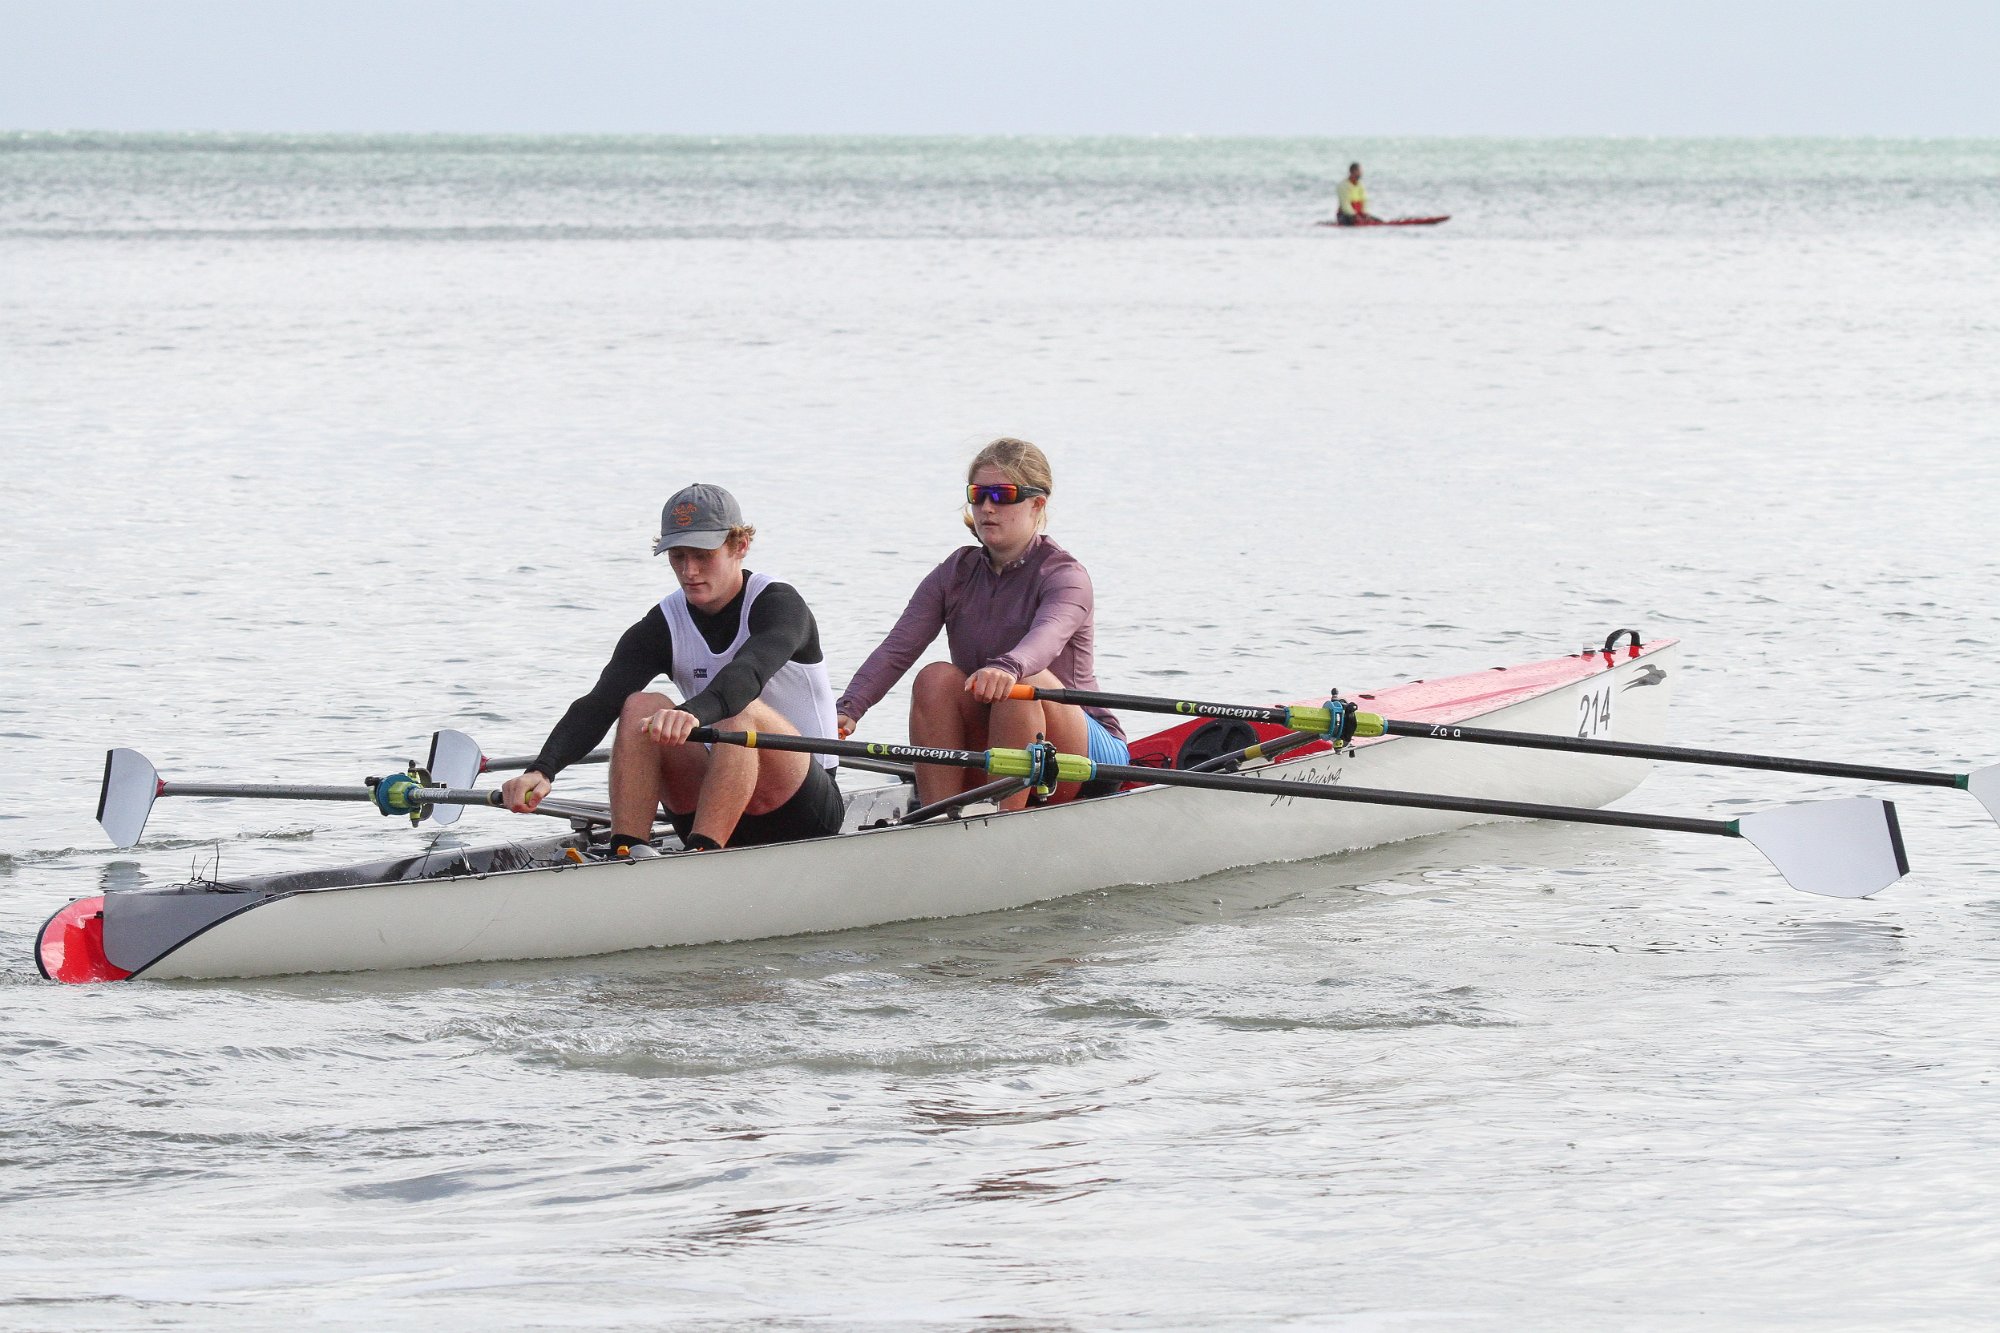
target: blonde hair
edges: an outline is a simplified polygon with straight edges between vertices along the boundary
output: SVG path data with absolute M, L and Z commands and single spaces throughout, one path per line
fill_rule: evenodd
M 1036 487 L 1053 495 L 1052 470 L 1044 453 L 1033 443 L 1013 437 L 1002 437 L 994 440 L 979 451 L 968 466 L 967 479 L 969 485 L 982 468 L 990 466 L 999 470 L 1015 485 Z M 1037 531 L 1044 530 L 1048 524 L 1045 505 L 1037 514 Z M 969 505 L 962 518 L 968 530 L 974 527 Z
M 746 553 L 749 546 L 756 533 L 754 525 L 739 524 L 729 527 L 725 544 L 731 549 L 733 553 L 740 556 Z

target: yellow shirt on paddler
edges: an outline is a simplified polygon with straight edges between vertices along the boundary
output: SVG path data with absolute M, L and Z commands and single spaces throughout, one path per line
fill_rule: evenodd
M 1344 177 L 1338 184 L 1339 213 L 1353 215 L 1366 212 L 1367 200 L 1365 186 Z

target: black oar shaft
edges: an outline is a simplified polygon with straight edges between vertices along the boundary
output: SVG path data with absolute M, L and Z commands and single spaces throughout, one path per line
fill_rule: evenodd
M 1838 778 L 1962 789 L 1968 785 L 1966 775 L 1925 770 L 1765 755 L 1419 722 L 1362 714 L 1361 734 L 1366 736 L 1378 721 L 1382 734 L 1648 760 L 1797 773 Z M 1047 701 L 1189 716 L 1237 718 L 1289 726 L 1293 716 L 1283 707 L 1266 708 L 1075 690 L 1017 686 Z
M 851 754 L 843 767 L 894 777 L 907 781 L 914 777 L 909 766 Z M 526 769 L 538 756 L 524 755 L 482 759 L 481 771 L 506 771 Z M 611 752 L 609 748 L 603 748 L 591 752 L 575 762 L 581 764 L 608 762 Z
M 914 808 L 899 818 L 897 822 L 903 824 L 920 823 L 936 815 L 982 800 L 998 801 L 1007 798 L 1027 785 L 1024 779 L 1016 778 L 1003 778 L 944 799 Z
M 1035 700 L 1111 709 L 1124 708 L 1140 711 L 1171 713 L 1189 717 L 1221 718 L 1263 722 L 1281 726 L 1288 725 L 1289 713 L 1284 707 L 1266 707 L 1168 699 L 1061 688 L 1017 687 L 1030 690 Z
M 1111 781 L 1194 787 L 1217 790 L 1532 819 L 1544 819 L 1735 837 L 1740 835 L 1733 821 L 1664 816 L 1592 808 L 1361 788 L 1254 776 L 1115 765 L 1094 765 L 1094 776 Z M 842 755 L 858 752 L 966 768 L 988 769 L 990 754 L 945 748 L 870 744 L 770 733 L 725 732 L 697 727 L 690 740 L 811 753 Z
M 1640 759 L 1787 772 L 1872 781 L 1955 788 L 1963 785 L 1957 775 L 1929 771 L 1608 740 L 1384 719 L 1384 730 L 1393 735 Z
M 1185 771 L 1198 772 L 1224 769 L 1254 759 L 1273 760 L 1304 745 L 1324 740 L 1323 736 L 1306 732 L 1289 732 L 1284 735 L 1200 762 Z
M 1655 815 L 1590 808 L 1353 787 L 1254 776 L 1098 764 L 1096 774 L 1104 779 L 1262 794 L 1534 819 L 1545 819 L 1734 837 L 1740 835 L 1733 821 Z
M 914 771 L 910 765 L 849 756 L 843 759 L 841 767 L 888 776 L 895 777 L 906 782 L 914 780 Z
M 523 755 L 497 758 L 481 757 L 481 772 L 521 770 L 534 763 L 538 755 Z M 574 764 L 608 763 L 612 752 L 608 747 L 595 750 L 576 760 Z
M 829 755 L 864 760 L 892 760 L 910 763 L 931 763 L 949 766 L 984 769 L 987 763 L 986 753 L 918 746 L 847 741 L 770 732 L 731 732 L 697 726 L 689 736 L 690 741 L 706 744 L 733 744 L 756 748 Z

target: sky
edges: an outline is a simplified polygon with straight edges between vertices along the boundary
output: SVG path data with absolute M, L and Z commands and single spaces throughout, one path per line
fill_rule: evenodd
M 783 134 L 1772 135 L 2000 136 L 2000 0 L 829 0 L 0 0 L 0 130 Z

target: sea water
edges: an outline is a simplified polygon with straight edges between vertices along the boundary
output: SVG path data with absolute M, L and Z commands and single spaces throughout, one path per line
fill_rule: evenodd
M 1873 901 L 1796 894 L 1743 843 L 1556 824 L 1495 826 L 1321 861 L 834 936 L 381 975 L 59 989 L 36 975 L 33 934 L 67 900 L 117 887 L 358 861 L 421 848 L 431 833 L 356 807 L 165 799 L 136 850 L 111 850 L 92 821 L 104 749 L 129 744 L 184 781 L 354 782 L 422 754 L 432 728 L 459 726 L 495 753 L 530 751 L 670 578 L 648 551 L 665 495 L 697 478 L 729 486 L 759 529 L 751 563 L 805 592 L 839 683 L 963 533 L 956 499 L 968 456 L 1000 433 L 1037 440 L 1054 460 L 1053 531 L 1093 572 L 1105 687 L 1261 703 L 1557 655 L 1625 626 L 1685 643 L 1672 735 L 1695 744 L 1959 770 L 1999 758 L 2000 142 L 261 138 L 26 135 L 0 140 L 0 1231 L 0 1323 L 7 1326 L 915 1328 L 1976 1327 L 2000 1299 L 2000 832 L 1962 792 L 1897 789 L 1913 874 Z M 1813 777 L 1662 768 L 1623 807 L 1722 816 L 1856 789 Z M 1452 214 L 1443 227 L 1360 233 L 1313 226 L 1357 156 L 1380 214 Z M 865 719 L 864 737 L 903 737 L 902 691 Z M 472 811 L 467 837 L 522 837 L 516 816 Z

